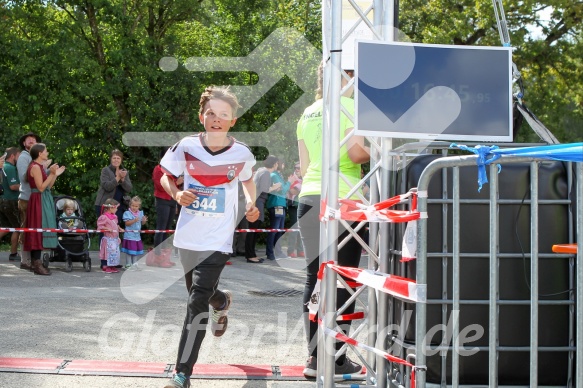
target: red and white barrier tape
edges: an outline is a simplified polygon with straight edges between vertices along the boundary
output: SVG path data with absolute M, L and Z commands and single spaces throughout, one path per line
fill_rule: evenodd
M 350 314 L 346 314 L 340 315 L 337 317 L 337 321 L 344 321 L 355 320 L 364 319 L 365 317 L 365 315 L 363 311 L 359 311 Z
M 340 275 L 354 280 L 359 284 L 371 287 L 379 291 L 386 293 L 403 300 L 415 303 L 426 303 L 426 285 L 417 284 L 414 280 L 365 269 L 339 266 L 331 262 L 321 264 L 317 277 L 317 281 L 308 304 L 309 316 L 310 320 L 315 321 L 319 307 L 321 284 L 325 268 L 330 268 Z
M 384 358 L 388 361 L 402 365 L 411 368 L 410 385 L 411 388 L 415 388 L 415 371 L 421 369 L 425 370 L 427 368 L 420 366 L 416 366 L 412 364 L 407 361 L 381 350 L 362 343 L 342 333 L 329 328 L 323 327 L 323 323 L 320 319 L 318 322 L 323 329 L 325 334 L 343 342 L 347 343 L 353 346 L 369 351 L 378 355 Z
M 426 303 L 426 286 L 417 284 L 414 280 L 402 277 L 360 268 L 345 267 L 328 263 L 328 267 L 341 275 L 352 279 L 362 284 L 391 295 L 403 300 L 416 303 Z
M 45 229 L 39 228 L 12 228 L 0 227 L 0 232 L 20 232 L 31 233 L 35 232 L 38 233 L 42 232 L 65 233 L 102 233 L 110 231 L 108 230 L 78 229 L 61 229 L 49 228 Z M 235 232 L 246 232 L 250 233 L 259 232 L 296 232 L 300 230 L 296 229 L 236 229 Z M 131 232 L 136 232 L 148 234 L 152 233 L 174 233 L 176 230 L 144 230 L 136 231 L 132 230 Z
M 340 199 L 338 202 L 341 208 L 337 209 L 329 208 L 324 201 L 322 201 L 320 218 L 323 222 L 332 219 L 339 219 L 347 221 L 387 222 L 398 223 L 416 220 L 420 218 L 427 218 L 427 213 L 421 213 L 417 211 L 417 200 L 418 194 L 416 189 L 412 189 L 408 193 L 396 196 L 373 205 L 365 205 L 359 201 L 348 199 Z M 409 202 L 409 198 L 411 198 L 411 210 L 406 211 L 398 210 L 389 210 L 388 208 L 401 203 Z

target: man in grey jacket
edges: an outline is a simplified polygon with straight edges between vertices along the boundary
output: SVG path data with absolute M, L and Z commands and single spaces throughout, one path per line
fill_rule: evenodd
M 31 193 L 31 189 L 27 179 L 25 179 L 30 162 L 31 163 L 32 159 L 29 153 L 30 149 L 33 145 L 41 142 L 41 138 L 32 132 L 28 132 L 22 136 L 19 141 L 22 151 L 17 161 L 16 166 L 20 183 L 18 202 L 18 207 L 20 214 L 21 227 L 25 227 L 27 213 L 28 203 Z M 20 269 L 32 270 L 30 252 L 28 251 L 21 250 L 21 260 Z M 20 233 L 21 239 L 24 238 L 24 233 Z

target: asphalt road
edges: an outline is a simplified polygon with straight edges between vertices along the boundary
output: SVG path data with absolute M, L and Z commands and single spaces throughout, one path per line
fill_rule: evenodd
M 179 265 L 169 270 L 142 266 L 141 271 L 127 271 L 114 274 L 103 273 L 98 267 L 97 253 L 91 253 L 93 268 L 92 272 L 85 272 L 80 263 L 75 263 L 72 273 L 64 272 L 64 263 L 51 263 L 52 276 L 39 276 L 18 268 L 18 263 L 8 261 L 8 252 L 0 252 L 0 357 L 35 358 L 153 362 L 174 363 L 181 329 L 185 314 L 187 294 Z M 304 278 L 304 259 L 284 259 L 256 264 L 248 264 L 243 257 L 231 258 L 232 265 L 226 266 L 221 278 L 220 288 L 233 291 L 234 301 L 229 314 L 229 329 L 223 337 L 217 338 L 208 333 L 203 344 L 198 364 L 286 365 L 296 366 L 304 364 L 307 354 L 301 313 Z M 0 388 L 21 387 L 162 387 L 166 381 L 160 378 L 105 376 L 74 376 L 0 372 Z M 308 387 L 316 384 L 304 381 L 214 380 L 197 380 L 194 386 L 229 388 L 233 387 L 282 388 Z M 283 290 L 288 296 L 262 296 L 258 294 Z

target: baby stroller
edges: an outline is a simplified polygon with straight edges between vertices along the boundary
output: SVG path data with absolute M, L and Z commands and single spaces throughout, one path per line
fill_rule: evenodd
M 90 241 L 88 233 L 69 233 L 61 232 L 57 234 L 57 247 L 49 253 L 43 254 L 43 264 L 47 269 L 50 262 L 65 262 L 65 272 L 71 272 L 73 267 L 73 262 L 82 262 L 86 272 L 91 272 L 91 259 L 89 255 Z M 80 204 L 75 198 L 65 195 L 61 195 L 54 198 L 55 210 L 57 225 L 57 229 L 87 229 L 83 211 Z M 73 202 L 75 210 L 71 216 L 64 216 L 64 206 L 67 199 Z

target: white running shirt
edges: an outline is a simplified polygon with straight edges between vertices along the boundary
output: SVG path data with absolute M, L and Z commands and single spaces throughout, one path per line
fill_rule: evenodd
M 167 151 L 160 163 L 166 173 L 175 177 L 184 175 L 184 190 L 191 188 L 198 197 L 190 206 L 181 208 L 174 238 L 174 246 L 180 248 L 196 251 L 205 251 L 209 250 L 232 253 L 233 235 L 237 222 L 236 218 L 238 202 L 238 180 L 246 181 L 252 178 L 252 167 L 256 164 L 254 156 L 246 145 L 237 141 L 229 136 L 230 144 L 226 147 L 216 152 L 211 151 L 205 144 L 205 137 L 200 134 L 196 134 L 184 138 Z

